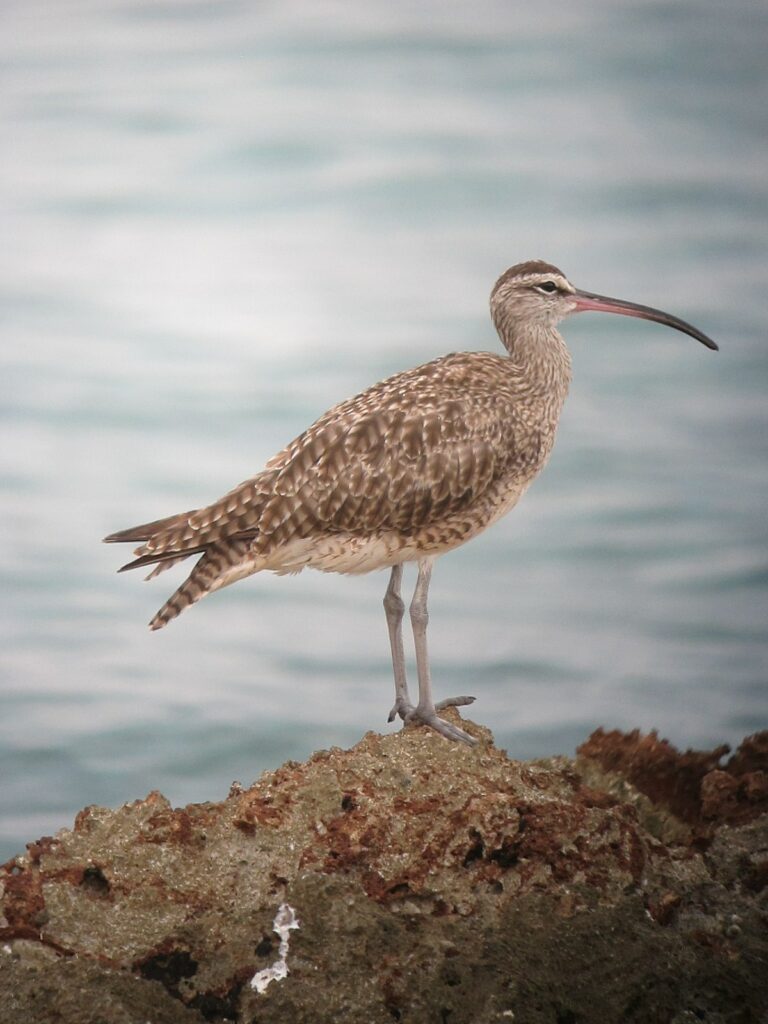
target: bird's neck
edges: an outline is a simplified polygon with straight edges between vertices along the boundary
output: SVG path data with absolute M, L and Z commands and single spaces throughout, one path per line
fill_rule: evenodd
M 564 400 L 571 380 L 571 358 L 564 341 L 557 329 L 549 325 L 527 323 L 523 326 L 514 321 L 497 320 L 495 324 L 501 340 L 509 354 L 511 361 L 525 379 L 531 388 Z

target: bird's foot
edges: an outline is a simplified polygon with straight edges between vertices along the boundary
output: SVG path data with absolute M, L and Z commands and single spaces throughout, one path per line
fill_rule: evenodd
M 405 724 L 418 724 L 428 726 L 448 739 L 465 743 L 474 747 L 478 741 L 468 733 L 439 717 L 437 711 L 450 707 L 464 706 L 473 703 L 475 698 L 471 696 L 461 696 L 453 698 L 448 698 L 428 707 L 414 706 L 407 700 L 398 697 L 387 720 L 391 723 L 398 714 Z
M 386 720 L 390 723 L 398 716 L 405 722 L 416 710 L 410 701 L 407 696 L 397 698 Z M 477 699 L 473 696 L 463 695 L 451 698 L 447 698 L 438 702 L 433 707 L 433 711 L 441 711 L 448 707 L 456 707 L 469 705 Z

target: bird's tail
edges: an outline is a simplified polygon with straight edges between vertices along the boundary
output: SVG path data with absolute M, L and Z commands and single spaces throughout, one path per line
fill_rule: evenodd
M 186 535 L 192 536 L 189 526 L 191 518 L 196 514 L 197 509 L 143 524 L 111 534 L 104 538 L 104 543 L 120 543 L 143 542 L 134 554 L 147 557 L 141 564 L 150 564 L 150 561 L 158 561 L 160 556 L 167 552 L 169 548 L 181 548 Z M 130 562 L 120 571 L 138 566 Z M 157 555 L 153 560 L 149 558 L 150 553 Z
M 189 576 L 152 619 L 150 626 L 153 630 L 161 628 L 206 594 L 234 582 L 260 568 L 252 551 L 252 545 L 259 527 L 252 525 L 254 498 L 258 495 L 252 481 L 246 481 L 212 506 L 172 516 L 113 533 L 105 538 L 107 543 L 140 542 L 134 553 L 136 557 L 121 567 L 120 572 L 147 566 L 154 566 L 146 579 L 151 579 L 172 566 L 194 555 L 201 555 Z
M 253 559 L 249 558 L 250 539 L 230 539 L 208 545 L 188 577 L 159 610 L 149 623 L 150 629 L 155 630 L 161 629 L 187 608 L 208 594 L 250 574 L 253 570 Z M 150 575 L 155 575 L 159 568 Z

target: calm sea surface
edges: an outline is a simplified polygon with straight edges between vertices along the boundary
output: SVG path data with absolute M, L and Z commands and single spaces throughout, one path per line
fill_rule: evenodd
M 596 726 L 653 728 L 683 747 L 731 742 L 768 724 L 768 64 L 768 8 L 758 2 L 406 3 L 15 2 L 0 10 L 0 421 L 0 668 L 0 858 L 68 823 L 84 803 L 119 804 L 159 787 L 173 802 L 221 798 L 234 778 L 249 784 L 263 769 L 386 726 L 392 686 L 382 600 L 387 577 L 258 576 L 208 599 L 158 635 L 144 625 L 182 575 L 178 568 L 151 584 L 114 573 L 124 552 L 98 543 L 106 532 L 209 502 L 250 474 L 328 406 L 392 372 L 456 349 L 499 348 L 486 312 L 490 286 L 507 265 L 536 256 L 554 262 L 584 288 L 666 308 L 692 321 L 722 344 L 718 355 L 658 325 L 585 313 L 563 325 L 574 359 L 574 383 L 551 464 L 515 512 L 474 543 L 439 561 L 432 583 L 430 640 L 437 693 L 474 692 L 473 715 L 516 757 L 568 752 Z

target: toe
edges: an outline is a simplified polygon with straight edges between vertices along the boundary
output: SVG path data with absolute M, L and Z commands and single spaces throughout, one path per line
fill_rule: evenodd
M 479 741 L 460 728 L 436 716 L 434 721 L 427 723 L 442 735 L 451 740 L 464 743 L 470 746 L 476 746 Z
M 478 741 L 465 731 L 439 717 L 434 708 L 422 709 L 412 708 L 404 717 L 405 724 L 419 724 L 429 727 L 449 740 L 461 742 L 471 746 L 477 745 Z
M 398 716 L 404 721 L 406 721 L 409 715 L 413 713 L 414 707 L 407 700 L 397 699 L 390 712 L 387 720 L 390 724 Z
M 435 704 L 435 710 L 438 711 L 443 710 L 448 707 L 456 707 L 470 705 L 477 699 L 473 696 L 468 696 L 464 695 L 445 699 L 440 701 Z

